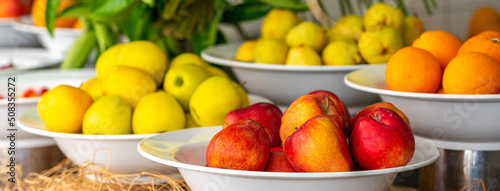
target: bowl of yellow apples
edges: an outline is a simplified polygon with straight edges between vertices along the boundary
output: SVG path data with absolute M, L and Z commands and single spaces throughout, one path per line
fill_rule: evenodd
M 405 45 L 412 42 L 423 30 L 420 20 L 416 20 L 418 24 L 406 27 L 405 23 L 415 21 L 415 18 L 405 17 L 400 9 L 394 6 L 382 3 L 376 3 L 369 7 L 364 16 L 354 15 L 347 15 L 339 19 L 333 27 L 328 28 L 310 21 L 303 21 L 298 14 L 292 11 L 281 9 L 273 9 L 265 17 L 261 26 L 260 38 L 254 40 L 218 45 L 208 48 L 202 52 L 202 57 L 210 63 L 230 68 L 236 77 L 249 92 L 267 97 L 277 104 L 287 106 L 297 97 L 306 93 L 319 89 L 329 90 L 337 94 L 353 113 L 360 108 L 380 100 L 378 95 L 353 89 L 346 86 L 343 81 L 343 77 L 349 72 L 367 67 L 372 64 L 385 64 L 390 56 Z M 380 10 L 389 10 L 387 16 L 391 22 L 378 22 L 385 20 Z M 415 35 L 407 35 L 406 36 L 404 30 Z M 422 27 L 412 27 L 417 25 Z

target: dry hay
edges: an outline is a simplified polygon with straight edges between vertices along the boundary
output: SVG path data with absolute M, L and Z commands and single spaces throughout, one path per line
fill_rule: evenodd
M 109 171 L 104 168 L 98 167 L 92 164 L 85 164 L 79 167 L 70 162 L 67 158 L 55 166 L 40 173 L 29 173 L 25 178 L 21 179 L 22 175 L 21 170 L 16 171 L 16 184 L 8 182 L 9 175 L 5 173 L 0 174 L 0 190 L 9 191 L 46 191 L 44 190 L 59 191 L 102 190 L 161 190 L 184 191 L 190 190 L 184 181 L 174 179 L 166 175 L 154 172 L 143 172 L 136 174 L 116 174 Z M 0 160 L 0 172 L 7 172 L 7 161 Z M 139 181 L 139 179 L 149 178 L 147 182 Z M 22 169 L 20 166 L 16 169 Z

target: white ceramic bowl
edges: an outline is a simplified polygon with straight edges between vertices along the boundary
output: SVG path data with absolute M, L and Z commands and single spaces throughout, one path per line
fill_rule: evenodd
M 35 35 L 30 33 L 20 32 L 13 29 L 12 24 L 15 22 L 16 18 L 0 18 L 0 47 L 39 47 L 40 45 Z
M 0 69 L 0 76 L 8 75 L 12 75 L 26 72 L 29 70 L 39 69 L 52 67 L 57 65 L 62 62 L 65 54 L 54 52 L 50 52 L 42 48 L 0 48 L 0 66 L 8 66 L 9 64 L 13 67 L 4 68 Z
M 289 173 L 267 172 L 233 170 L 205 167 L 206 161 L 205 157 L 207 144 L 214 135 L 222 129 L 221 125 L 216 127 L 188 129 L 160 134 L 148 138 L 142 141 L 138 146 L 139 153 L 149 159 L 168 166 L 177 167 L 179 171 L 191 190 L 196 191 L 208 190 L 229 191 L 268 191 L 314 190 L 317 191 L 329 190 L 348 191 L 383 191 L 387 190 L 394 180 L 399 172 L 417 169 L 432 163 L 439 157 L 439 152 L 436 147 L 429 143 L 418 138 L 416 140 L 416 148 L 415 153 L 410 163 L 405 166 L 387 169 L 364 171 L 343 172 L 329 173 Z
M 23 130 L 33 134 L 54 138 L 58 146 L 67 158 L 77 165 L 81 165 L 87 162 L 96 164 L 105 167 L 109 164 L 109 170 L 118 173 L 138 173 L 142 171 L 155 171 L 167 174 L 177 174 L 177 169 L 173 167 L 168 167 L 146 159 L 137 152 L 136 147 L 140 141 L 155 134 L 141 134 L 119 135 L 93 135 L 77 134 L 61 133 L 45 130 L 44 123 L 40 118 L 36 110 L 31 110 L 21 115 L 18 122 L 19 127 Z M 265 102 L 271 102 L 267 99 L 259 96 L 249 94 L 250 103 Z
M 29 88 L 39 92 L 44 88 L 50 89 L 60 84 L 64 84 L 78 87 L 82 83 L 95 76 L 95 70 L 89 69 L 68 70 L 50 69 L 46 70 L 32 71 L 21 74 L 5 74 L 0 76 L 0 95 L 5 98 L 0 100 L 0 121 L 3 121 L 0 125 L 0 140 L 6 139 L 8 133 L 5 129 L 9 128 L 8 119 L 8 106 L 9 102 L 7 98 L 7 93 L 9 92 L 8 87 L 14 87 L 8 85 L 8 77 L 15 77 L 16 96 L 19 96 Z M 41 97 L 33 97 L 31 98 L 19 98 L 15 99 L 16 114 L 14 118 L 18 118 L 23 113 L 37 108 L 37 104 L 40 98 Z M 16 136 L 18 140 L 36 138 L 40 138 L 39 136 L 24 132 L 20 129 L 17 129 Z
M 214 64 L 230 67 L 238 80 L 244 84 L 244 86 L 249 92 L 267 97 L 277 104 L 287 106 L 301 96 L 315 90 L 322 89 L 328 90 L 334 93 L 347 105 L 349 109 L 356 106 L 365 106 L 374 103 L 380 99 L 378 95 L 360 91 L 347 87 L 343 82 L 344 75 L 354 70 L 366 67 L 370 65 L 338 66 L 292 66 L 282 65 L 262 64 L 234 61 L 233 59 L 240 43 L 218 45 L 204 50 L 201 54 L 203 59 Z
M 54 37 L 50 36 L 50 35 L 45 27 L 40 27 L 33 25 L 32 19 L 31 15 L 27 15 L 18 18 L 13 24 L 12 26 L 14 29 L 22 32 L 35 34 L 42 45 L 42 46 L 52 52 L 59 52 L 64 53 L 68 51 L 71 46 L 78 36 L 82 34 L 82 29 L 64 28 L 56 28 L 54 31 Z
M 362 69 L 349 73 L 345 78 L 345 83 L 350 87 L 362 91 L 379 94 L 382 100 L 387 102 L 391 102 L 408 116 L 414 134 L 423 138 L 431 140 L 437 146 L 441 148 L 457 150 L 500 150 L 500 127 L 499 129 L 500 98 L 500 94 L 484 95 L 455 95 L 449 94 L 415 93 L 394 91 L 388 90 L 385 78 L 385 66 L 375 66 Z

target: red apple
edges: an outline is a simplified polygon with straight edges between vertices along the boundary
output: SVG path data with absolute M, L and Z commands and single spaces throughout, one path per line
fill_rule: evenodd
M 289 135 L 290 135 L 294 132 L 305 122 L 311 118 L 320 115 L 326 115 L 332 119 L 343 129 L 344 124 L 345 124 L 342 112 L 338 110 L 334 103 L 330 98 L 325 95 L 312 95 L 308 94 L 298 98 L 292 102 L 283 115 L 280 130 L 280 137 L 283 143 Z
M 19 16 L 26 14 L 27 14 L 27 10 L 26 6 L 21 3 L 20 1 L 16 0 L 0 0 L 0 18 L 18 17 Z
M 378 108 L 374 110 L 372 115 L 361 116 L 356 122 L 350 136 L 350 150 L 354 160 L 360 169 L 367 170 L 390 168 L 406 165 L 413 156 L 415 148 L 415 143 L 414 136 L 409 125 L 397 113 L 390 109 L 384 108 Z
M 223 126 L 224 128 L 242 119 L 247 118 L 251 119 L 262 124 L 267 130 L 271 137 L 271 146 L 273 147 L 281 145 L 281 140 L 279 134 L 281 124 L 282 112 L 276 105 L 268 103 L 255 103 L 255 104 L 242 108 L 234 110 L 227 114 L 225 118 Z
M 263 125 L 250 119 L 243 119 L 223 129 L 212 138 L 207 147 L 206 159 L 208 167 L 212 167 L 239 170 L 262 171 L 265 169 L 270 154 L 271 144 L 271 138 Z
M 270 156 L 268 162 L 268 163 L 264 171 L 275 172 L 296 172 L 296 171 L 290 163 L 287 158 L 281 146 L 277 146 L 279 147 L 273 147 L 271 150 Z
M 361 110 L 351 119 L 349 127 L 349 135 L 355 125 L 357 120 L 362 117 L 368 115 L 372 115 L 375 110 L 379 108 L 385 108 L 390 109 L 395 112 L 409 125 L 410 123 L 408 117 L 400 110 L 394 105 L 392 103 L 388 102 L 380 102 L 373 104 L 366 107 Z
M 347 140 L 339 125 L 328 116 L 321 115 L 312 118 L 308 120 L 303 124 L 291 135 L 287 138 L 284 144 L 284 151 L 289 161 L 298 172 L 339 172 L 350 171 L 354 165 L 350 155 Z
M 330 98 L 333 102 L 337 109 L 341 112 L 344 119 L 344 125 L 342 128 L 343 132 L 346 134 L 348 129 L 350 120 L 351 120 L 350 115 L 350 114 L 347 108 L 340 98 L 335 94 L 332 92 L 325 90 L 316 90 L 307 94 L 316 95 L 324 95 Z

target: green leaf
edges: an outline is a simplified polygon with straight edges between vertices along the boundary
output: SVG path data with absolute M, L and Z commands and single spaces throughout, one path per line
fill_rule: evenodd
M 98 0 L 92 1 L 91 8 L 91 15 L 90 13 L 91 18 L 97 20 L 106 22 L 110 22 L 117 21 L 121 19 L 127 15 L 137 6 L 141 4 L 141 0 Z
M 294 11 L 300 12 L 309 10 L 307 4 L 303 2 L 299 1 L 285 0 L 259 0 L 260 2 L 284 9 L 288 9 Z
M 155 1 L 153 0 L 142 0 L 142 2 L 150 7 L 154 7 L 155 5 Z
M 91 28 L 89 28 L 83 32 L 74 42 L 71 46 L 66 55 L 60 67 L 62 69 L 80 68 L 84 66 L 91 52 L 96 46 L 96 40 L 95 35 Z
M 58 16 L 59 17 L 82 17 L 88 16 L 88 15 L 91 11 L 91 9 L 89 5 L 87 4 L 78 3 L 78 4 L 71 6 L 62 11 Z
M 221 19 L 221 22 L 232 23 L 236 23 L 246 21 L 254 20 L 262 17 L 266 15 L 273 7 L 273 6 L 266 4 L 265 4 L 258 2 L 254 2 L 252 3 L 243 3 L 239 5 L 232 7 L 228 7 L 224 12 Z
M 145 40 L 148 28 L 151 22 L 153 9 L 149 7 L 145 4 L 141 2 L 141 5 L 134 7 L 130 13 L 122 19 L 119 22 L 122 29 L 124 33 L 129 39 L 131 41 L 141 40 Z
M 203 30 L 194 32 L 192 36 L 191 42 L 193 49 L 193 50 L 196 54 L 200 54 L 202 50 L 203 50 L 211 46 L 215 45 L 217 38 L 217 25 L 218 25 L 224 9 L 226 5 L 226 1 L 224 0 L 214 0 L 213 3 L 215 11 L 216 9 L 216 14 L 212 21 L 210 21 L 204 28 L 203 26 Z
M 103 52 L 108 48 L 115 44 L 115 36 L 111 28 L 108 24 L 96 21 L 92 25 L 94 30 L 96 41 L 97 39 L 97 44 L 100 52 Z
M 60 0 L 48 0 L 46 6 L 45 19 L 46 27 L 50 35 L 53 36 L 53 34 L 55 27 L 55 23 L 57 16 L 58 7 L 60 2 Z

